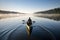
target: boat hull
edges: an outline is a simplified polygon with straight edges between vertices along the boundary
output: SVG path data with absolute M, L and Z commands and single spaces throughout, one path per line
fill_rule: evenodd
M 33 27 L 32 26 L 28 26 L 28 24 L 26 27 L 28 35 L 31 35 Z

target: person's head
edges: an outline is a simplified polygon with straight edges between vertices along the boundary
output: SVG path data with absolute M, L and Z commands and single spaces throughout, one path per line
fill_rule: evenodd
M 29 19 L 31 19 L 30 16 Z
M 30 18 L 30 17 L 29 16 L 29 18 Z

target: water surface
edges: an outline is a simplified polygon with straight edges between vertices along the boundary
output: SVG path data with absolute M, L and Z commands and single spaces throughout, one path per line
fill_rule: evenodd
M 26 23 L 29 17 L 28 16 L 23 16 L 23 17 L 20 16 L 20 17 L 15 17 L 15 18 L 13 17 L 13 18 L 6 18 L 6 19 L 2 19 L 0 20 L 0 40 L 60 40 L 59 36 L 60 37 L 60 21 L 55 21 L 55 20 L 47 19 L 47 18 L 36 17 L 34 16 L 35 17 L 31 16 L 32 21 L 35 21 L 35 22 L 33 22 L 33 24 L 32 24 L 32 31 L 30 36 L 30 39 L 28 35 L 27 30 L 26 30 Z M 24 21 L 23 20 L 24 20 Z M 29 39 L 28 39 L 29 38 Z

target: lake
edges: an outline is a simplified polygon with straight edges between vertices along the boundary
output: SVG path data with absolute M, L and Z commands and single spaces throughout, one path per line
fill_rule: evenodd
M 27 15 L 29 16 L 22 16 L 18 17 L 6 18 L 0 20 L 0 40 L 60 40 L 60 21 L 58 21 L 50 19 L 39 17 L 33 16 L 29 15 L 31 16 Z M 33 23 L 31 27 L 32 27 L 32 30 L 30 36 L 28 35 L 26 27 L 26 23 L 29 17 L 32 19 Z M 23 22 L 23 20 L 24 20 L 24 21 Z

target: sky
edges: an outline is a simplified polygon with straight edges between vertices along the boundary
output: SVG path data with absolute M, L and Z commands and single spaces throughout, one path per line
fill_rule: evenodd
M 25 13 L 34 13 L 34 12 L 47 10 L 60 7 L 60 0 L 0 0 L 0 10 L 13 11 Z

